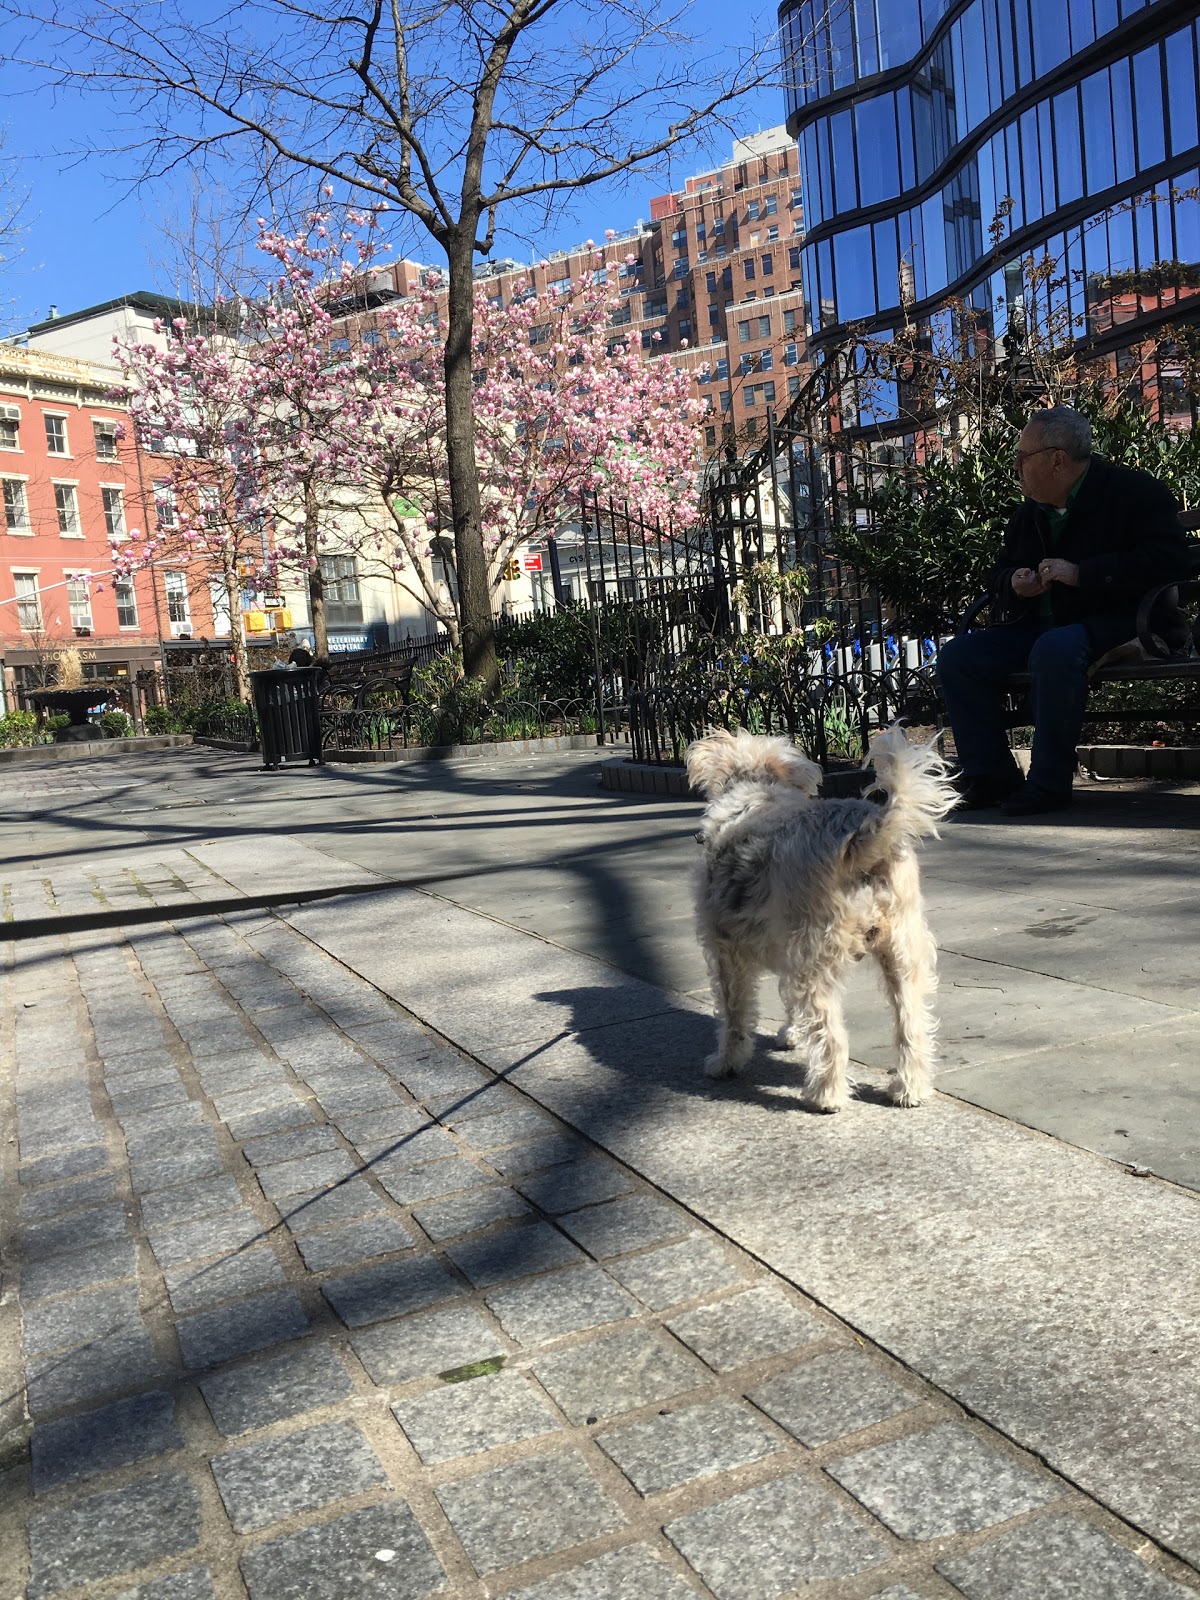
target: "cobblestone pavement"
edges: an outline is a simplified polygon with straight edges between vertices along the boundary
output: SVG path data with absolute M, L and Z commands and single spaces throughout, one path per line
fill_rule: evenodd
M 173 1600 L 511 1595 L 526 1600 L 772 1599 L 792 1592 L 857 1600 L 1066 1600 L 1183 1600 L 1198 1589 L 1194 1574 L 978 1421 L 426 1027 L 271 913 L 250 909 L 10 943 L 4 1009 L 6 1193 L 20 1195 L 5 1235 L 5 1390 L 3 1594 Z M 212 898 L 215 880 L 187 851 L 149 850 L 92 872 L 22 873 L 6 892 L 9 918 Z

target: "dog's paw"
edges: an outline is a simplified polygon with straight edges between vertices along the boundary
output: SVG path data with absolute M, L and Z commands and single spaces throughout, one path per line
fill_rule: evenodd
M 773 1047 L 781 1051 L 791 1051 L 797 1049 L 801 1042 L 800 1030 L 793 1025 L 784 1023 L 779 1029 L 774 1038 Z
M 907 1085 L 896 1075 L 889 1079 L 886 1090 L 892 1104 L 899 1107 L 912 1108 L 920 1106 L 928 1096 L 928 1090 L 923 1091 L 913 1085 Z
M 704 1064 L 704 1072 L 706 1077 L 717 1080 L 730 1078 L 736 1076 L 739 1069 L 737 1064 L 729 1060 L 720 1052 L 715 1052 L 707 1058 Z
M 813 1108 L 824 1113 L 833 1113 L 844 1110 L 850 1105 L 852 1097 L 845 1086 L 829 1084 L 806 1089 L 806 1098 Z

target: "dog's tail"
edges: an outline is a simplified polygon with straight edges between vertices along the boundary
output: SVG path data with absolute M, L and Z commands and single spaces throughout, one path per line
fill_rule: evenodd
M 947 765 L 938 753 L 933 742 L 925 744 L 910 743 L 898 723 L 873 738 L 864 765 L 873 765 L 877 779 L 866 797 L 880 802 L 878 814 L 859 827 L 846 849 L 862 872 L 924 838 L 938 836 L 938 823 L 957 805 L 959 796 L 949 778 Z

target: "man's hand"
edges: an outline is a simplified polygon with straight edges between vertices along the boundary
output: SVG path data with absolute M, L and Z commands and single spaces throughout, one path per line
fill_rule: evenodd
M 1038 573 L 1029 568 L 1019 568 L 1014 571 L 1011 578 L 1012 589 L 1020 598 L 1031 598 L 1039 596 L 1046 592 L 1047 585 Z
M 1058 582 L 1074 588 L 1079 585 L 1079 569 L 1077 565 L 1060 558 L 1046 558 L 1039 563 L 1038 574 L 1044 586 Z

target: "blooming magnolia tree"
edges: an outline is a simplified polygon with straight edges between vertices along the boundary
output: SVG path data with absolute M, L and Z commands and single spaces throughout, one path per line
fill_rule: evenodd
M 690 526 L 697 512 L 698 468 L 696 427 L 702 407 L 690 397 L 689 379 L 666 359 L 645 363 L 614 323 L 622 306 L 612 267 L 597 253 L 594 266 L 575 281 L 565 279 L 541 296 L 520 283 L 507 307 L 477 291 L 474 354 L 476 446 L 488 584 L 494 594 L 515 551 L 577 517 L 585 494 L 609 495 L 652 524 Z M 361 347 L 360 382 L 372 402 L 369 422 L 356 427 L 354 476 L 372 491 L 391 523 L 386 535 L 369 533 L 361 552 L 387 564 L 457 638 L 458 598 L 435 585 L 428 564 L 430 541 L 451 526 L 441 349 L 445 331 L 436 288 L 384 314 Z
M 260 219 L 258 245 L 279 267 L 266 295 L 246 304 L 247 329 L 251 342 L 245 400 L 254 422 L 259 498 L 270 525 L 275 559 L 284 569 L 299 570 L 306 587 L 317 655 L 328 654 L 324 580 L 320 560 L 322 547 L 347 544 L 338 510 L 352 496 L 357 451 L 350 448 L 369 419 L 369 397 L 356 360 L 333 361 L 334 311 L 344 312 L 361 294 L 363 272 L 374 255 L 378 212 L 352 213 L 341 228 L 325 210 L 310 215 L 303 231 L 293 237 L 270 229 Z
M 154 525 L 110 541 L 114 574 L 123 577 L 142 567 L 177 565 L 192 580 L 198 574 L 220 576 L 228 609 L 238 694 L 249 700 L 248 657 L 240 620 L 243 573 L 252 568 L 270 575 L 270 555 L 264 543 L 253 447 L 252 371 L 246 352 L 230 331 L 216 323 L 202 332 L 182 318 L 156 328 L 165 338 L 165 349 L 151 343 L 115 343 L 115 356 L 131 391 L 126 397 L 139 447 L 161 461 L 162 472 L 154 477 Z

